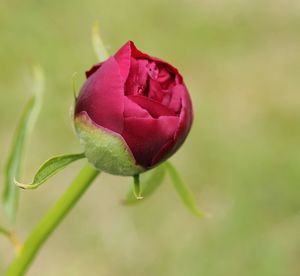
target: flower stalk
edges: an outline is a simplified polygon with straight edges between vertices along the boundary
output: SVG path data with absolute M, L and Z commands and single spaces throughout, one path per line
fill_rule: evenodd
M 78 176 L 74 180 L 68 189 L 42 219 L 33 230 L 25 242 L 20 251 L 6 272 L 6 276 L 19 276 L 24 275 L 39 250 L 59 224 L 75 205 L 100 172 L 88 163 L 80 172 Z

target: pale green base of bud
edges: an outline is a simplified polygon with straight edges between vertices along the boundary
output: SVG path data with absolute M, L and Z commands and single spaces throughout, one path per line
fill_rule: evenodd
M 98 169 L 114 175 L 131 176 L 142 173 L 145 169 L 135 163 L 135 160 L 122 137 L 117 134 L 104 129 L 95 125 L 86 113 L 81 114 L 76 116 L 75 121 L 75 128 L 80 139 L 80 143 L 84 146 L 85 154 L 89 162 L 93 164 Z

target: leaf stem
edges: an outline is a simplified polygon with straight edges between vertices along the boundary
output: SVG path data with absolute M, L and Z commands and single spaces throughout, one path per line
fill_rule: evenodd
M 19 276 L 24 275 L 36 255 L 41 247 L 47 239 L 73 207 L 76 203 L 81 197 L 100 172 L 92 167 L 90 164 L 87 164 L 80 172 L 78 176 L 74 180 L 70 186 L 67 190 L 56 203 L 41 220 L 34 229 L 29 236 L 21 249 L 19 254 L 12 263 L 6 272 L 6 276 Z
M 137 200 L 140 200 L 144 198 L 141 195 L 140 179 L 140 176 L 138 175 L 136 175 L 132 178 L 134 178 L 134 194 Z

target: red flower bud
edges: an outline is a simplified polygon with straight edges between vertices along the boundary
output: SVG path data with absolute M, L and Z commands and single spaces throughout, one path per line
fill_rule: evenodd
M 156 165 L 170 157 L 183 143 L 191 127 L 193 116 L 191 100 L 182 77 L 176 68 L 160 59 L 152 57 L 139 51 L 130 40 L 113 56 L 102 63 L 95 65 L 86 73 L 87 79 L 83 86 L 76 102 L 75 113 L 75 126 L 81 140 L 84 145 L 87 158 L 98 168 L 113 174 L 128 175 L 135 175 Z

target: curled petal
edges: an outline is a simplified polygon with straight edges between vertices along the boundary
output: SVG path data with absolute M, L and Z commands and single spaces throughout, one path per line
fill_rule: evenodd
M 165 106 L 160 103 L 143 96 L 138 95 L 136 96 L 128 96 L 128 98 L 137 104 L 144 109 L 147 110 L 150 115 L 154 118 L 158 118 L 161 116 L 174 116 L 176 115 L 174 111 L 171 109 Z
M 124 123 L 124 130 L 122 135 L 132 152 L 138 164 L 142 165 L 143 167 L 148 168 L 153 166 L 152 159 L 170 139 L 172 139 L 177 128 L 178 128 L 179 118 L 174 116 L 162 116 L 158 119 L 140 118 L 125 118 Z
M 133 101 L 128 98 L 129 97 L 124 97 L 124 116 L 125 118 L 130 117 L 150 118 L 152 118 L 151 117 L 147 110 L 143 108 Z
M 75 115 L 83 111 L 86 111 L 91 119 L 100 126 L 107 128 L 117 133 L 121 133 L 123 129 L 124 98 L 123 83 L 119 71 L 118 64 L 112 56 L 111 58 L 104 63 L 97 71 L 88 78 L 81 91 L 76 104 Z

